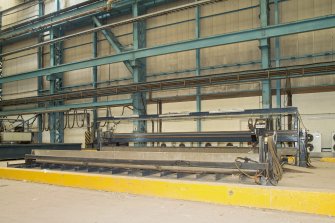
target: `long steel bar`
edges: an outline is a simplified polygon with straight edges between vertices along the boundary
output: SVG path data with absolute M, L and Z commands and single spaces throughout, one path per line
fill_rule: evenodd
M 185 132 L 163 133 L 140 133 L 136 134 L 132 133 L 122 133 L 114 134 L 110 137 L 104 138 L 105 141 L 109 143 L 118 143 L 141 142 L 253 142 L 252 135 L 254 134 L 250 131 L 225 131 L 220 132 Z M 298 138 L 297 131 L 291 130 L 281 130 L 276 132 L 278 136 L 277 141 L 279 142 L 297 142 Z M 273 134 L 273 132 L 269 132 L 269 134 Z
M 158 170 L 162 168 L 165 170 L 169 167 L 174 167 L 174 171 L 179 169 L 175 167 L 202 168 L 219 169 L 236 169 L 236 164 L 233 162 L 197 162 L 187 161 L 183 162 L 173 161 L 163 161 L 137 160 L 128 160 L 106 159 L 77 158 L 71 157 L 68 158 L 64 157 L 52 157 L 44 156 L 26 155 L 26 159 L 28 162 L 34 160 L 38 163 L 52 163 L 55 161 L 60 164 L 63 162 L 68 165 L 71 162 L 78 165 L 79 164 L 87 166 L 95 166 L 98 164 L 102 164 L 98 166 L 104 166 L 109 167 L 113 165 L 115 167 L 122 167 L 129 168 L 129 165 L 136 165 L 140 170 L 144 166 L 152 166 Z M 241 169 L 245 169 L 262 170 L 266 169 L 267 165 L 266 163 L 241 163 L 239 167 Z M 172 168 L 168 169 L 172 171 Z M 216 170 L 211 170 L 214 172 Z
M 174 43 L 155 47 L 135 50 L 114 55 L 76 62 L 61 65 L 23 73 L 5 77 L 0 80 L 0 83 L 4 83 L 19 80 L 27 79 L 40 76 L 45 76 L 54 73 L 81 69 L 90 67 L 119 62 L 141 58 L 173 53 L 201 48 L 210 47 L 235 43 L 255 40 L 264 38 L 268 38 L 293 34 L 310 31 L 326 29 L 334 27 L 335 21 L 335 15 L 331 15 L 289 23 L 270 26 L 249 30 L 227 34 L 219 35 L 203 38 Z
M 279 115 L 294 115 L 298 113 L 298 109 L 295 107 L 291 107 L 287 108 L 282 108 L 260 109 L 250 109 L 238 111 L 217 111 L 211 112 L 207 111 L 201 112 L 179 113 L 165 114 L 160 115 L 158 114 L 145 115 L 133 116 L 121 116 L 99 117 L 97 121 L 104 121 L 109 120 L 118 121 L 122 120 L 126 121 L 137 120 L 146 120 L 169 119 L 179 119 L 192 118 L 190 119 L 199 118 L 207 118 L 209 117 L 224 118 L 241 117 L 239 116 L 247 117 L 251 117 L 269 114 L 274 116 Z
M 38 114 L 54 112 L 63 112 L 68 111 L 72 109 L 78 109 L 93 108 L 111 106 L 115 106 L 130 105 L 132 101 L 131 99 L 126 99 L 122 100 L 105 101 L 99 102 L 92 102 L 77 104 L 71 104 L 61 105 L 53 107 L 43 107 L 24 109 L 8 110 L 4 111 L 0 111 L 0 116 L 8 116 L 20 114 Z
M 143 91 L 145 92 L 154 91 L 159 91 L 180 88 L 187 88 L 199 86 L 206 86 L 226 83 L 245 82 L 268 79 L 282 79 L 298 77 L 333 74 L 335 71 L 335 62 L 329 63 L 314 64 L 279 68 L 274 68 L 266 70 L 257 70 L 209 75 L 205 75 L 197 77 L 179 78 L 179 79 L 159 81 L 150 82 L 125 85 L 113 86 L 96 89 L 89 89 L 58 94 L 35 97 L 30 97 L 7 100 L 0 102 L 0 105 L 5 106 L 21 104 L 27 104 L 45 102 L 55 100 L 67 100 L 96 97 L 110 95 L 126 94 Z
M 187 4 L 180 6 L 175 7 L 147 14 L 124 20 L 122 21 L 104 25 L 83 31 L 53 39 L 51 40 L 36 44 L 25 47 L 15 50 L 6 52 L 1 54 L 0 56 L 6 56 L 20 52 L 39 47 L 52 44 L 58 42 L 62 41 L 82 35 L 89 34 L 93 32 L 95 32 L 118 26 L 132 23 L 154 17 L 184 10 L 198 6 L 212 3 L 221 1 L 223 0 L 203 0 L 196 2 Z

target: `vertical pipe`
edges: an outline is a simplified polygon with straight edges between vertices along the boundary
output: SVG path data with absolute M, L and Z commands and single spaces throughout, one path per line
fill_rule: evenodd
M 271 84 L 271 83 L 270 79 L 265 81 L 262 81 L 262 107 L 265 108 L 271 108 L 272 106 Z M 267 70 L 270 66 L 269 41 L 268 39 L 261 39 L 260 42 L 261 58 L 262 64 L 262 68 Z M 261 27 L 265 27 L 268 26 L 269 17 L 268 0 L 260 0 L 260 19 Z
M 43 139 L 43 131 L 42 116 L 40 113 L 38 116 L 37 122 L 38 120 L 38 143 L 42 143 Z M 43 67 L 43 47 L 39 47 L 38 50 L 37 58 L 38 62 L 38 69 L 44 68 Z M 43 88 L 43 77 L 38 77 L 37 80 L 37 87 L 38 95 L 41 95 Z M 43 0 L 39 0 L 38 8 L 39 10 L 39 17 L 43 16 L 44 14 L 44 2 Z M 43 34 L 39 34 L 38 38 L 38 42 L 42 42 L 43 40 Z
M 161 115 L 162 113 L 162 108 L 163 110 L 162 106 L 162 102 L 161 99 L 158 103 L 158 114 Z M 162 131 L 162 119 L 159 119 L 159 133 L 163 132 Z

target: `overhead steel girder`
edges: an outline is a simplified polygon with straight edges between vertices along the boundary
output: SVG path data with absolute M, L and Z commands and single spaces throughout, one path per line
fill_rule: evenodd
M 132 101 L 131 99 L 125 99 L 123 100 L 118 100 L 99 102 L 93 102 L 77 104 L 71 104 L 63 105 L 52 107 L 40 107 L 28 109 L 20 109 L 4 111 L 0 111 L 0 116 L 8 116 L 20 114 L 38 114 L 56 112 L 63 112 L 68 111 L 72 109 L 82 109 L 99 107 L 114 106 L 131 105 Z
M 13 43 L 24 39 L 31 36 L 37 35 L 38 33 L 42 33 L 52 27 L 49 24 L 53 24 L 52 26 L 54 28 L 58 26 L 63 26 L 67 24 L 76 22 L 76 27 L 86 25 L 85 21 L 93 15 L 102 15 L 102 13 L 106 14 L 107 13 L 98 9 L 106 6 L 106 0 L 90 0 L 61 10 L 57 12 L 51 13 L 39 18 L 34 19 L 18 25 L 10 27 L 4 30 L 0 34 L 0 40 L 5 40 L 5 44 Z M 117 15 L 131 12 L 132 0 L 123 0 L 114 4 L 112 11 L 108 12 L 108 16 Z M 163 4 L 172 0 L 165 0 L 137 0 L 140 4 L 146 7 L 151 7 L 157 5 Z M 86 15 L 79 16 L 80 14 L 84 14 L 92 10 L 96 10 L 96 12 L 93 12 Z M 72 17 L 77 17 L 78 18 L 70 19 L 68 18 Z
M 192 3 L 186 4 L 179 6 L 170 8 L 163 10 L 158 11 L 139 16 L 113 23 L 110 23 L 102 26 L 89 29 L 64 36 L 51 40 L 45 41 L 41 43 L 35 44 L 28 46 L 15 50 L 9 51 L 0 55 L 2 56 L 6 56 L 24 51 L 56 43 L 56 42 L 60 42 L 73 38 L 83 35 L 88 34 L 102 30 L 104 30 L 110 28 L 128 24 L 135 24 L 141 21 L 151 18 L 179 11 L 184 10 L 195 7 L 200 5 L 204 5 L 214 3 L 218 1 L 223 1 L 221 0 L 203 0 Z
M 35 33 L 38 33 L 46 30 L 40 27 L 46 27 L 51 28 L 47 24 L 51 24 L 57 23 L 53 27 L 59 25 L 64 24 L 68 22 L 67 18 L 81 14 L 91 10 L 97 9 L 106 5 L 106 1 L 92 0 L 86 2 L 78 4 L 71 7 L 48 14 L 21 24 L 7 28 L 0 33 L 0 39 L 7 39 L 21 34 L 24 36 Z
M 81 69 L 129 60 L 136 60 L 134 59 L 149 57 L 178 52 L 216 46 L 262 39 L 294 34 L 318 30 L 333 28 L 335 25 L 335 15 L 331 15 L 304 20 L 283 24 L 276 25 L 260 28 L 232 33 L 196 39 L 164 45 L 148 48 L 129 51 L 114 55 L 65 64 L 61 65 L 18 74 L 5 77 L 0 80 L 0 83 L 4 83 L 32 78 L 40 76 L 46 76 L 53 73 L 58 73 Z
M 112 47 L 117 53 L 121 53 L 122 51 L 122 47 L 121 43 L 120 43 L 112 32 L 108 29 L 104 30 L 101 30 L 106 39 Z M 97 27 L 101 27 L 102 25 L 98 18 L 94 16 L 93 15 L 92 19 L 94 23 Z M 131 73 L 133 73 L 133 69 L 131 65 L 130 61 L 124 61 L 124 63 L 127 68 L 130 72 Z

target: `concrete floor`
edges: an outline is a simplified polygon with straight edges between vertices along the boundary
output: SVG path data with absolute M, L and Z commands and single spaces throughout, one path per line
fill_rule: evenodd
M 305 168 L 293 166 L 285 165 L 285 170 L 283 177 L 278 186 L 293 187 L 306 188 L 319 189 L 317 190 L 323 189 L 335 191 L 335 163 L 323 162 L 319 161 L 319 159 L 312 159 L 312 168 Z
M 315 223 L 320 222 L 324 223 L 335 222 L 335 218 L 321 216 L 266 210 L 218 205 L 194 202 L 183 201 L 155 198 L 125 194 L 86 190 L 14 181 L 4 180 L 0 180 L 0 222 L 22 222 L 29 223 L 44 222 L 53 223 L 64 222 L 71 223 L 116 222 L 120 223 L 127 222 L 160 223 L 171 222 L 177 223 L 181 222 L 185 223 L 190 222 L 194 223 L 207 222 L 227 222 L 232 223 L 237 222 L 260 223 L 292 223 Z

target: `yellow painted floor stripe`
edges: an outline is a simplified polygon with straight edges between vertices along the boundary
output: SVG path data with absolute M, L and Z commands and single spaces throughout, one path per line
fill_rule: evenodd
M 333 163 L 334 162 L 335 164 L 335 158 L 328 157 L 325 157 L 320 159 L 322 162 L 332 162 Z
M 253 186 L 231 184 L 211 183 L 170 180 L 153 179 L 118 176 L 112 176 L 93 174 L 72 173 L 66 172 L 35 170 L 29 170 L 10 168 L 0 168 L 0 178 L 15 180 L 24 180 L 33 182 L 81 188 L 114 192 L 122 192 L 141 195 L 157 196 L 160 197 L 196 201 L 207 202 L 219 204 L 261 208 L 325 215 L 331 216 L 335 216 L 335 191 L 314 191 L 306 189 L 298 189 L 271 187 L 265 187 L 257 185 Z

